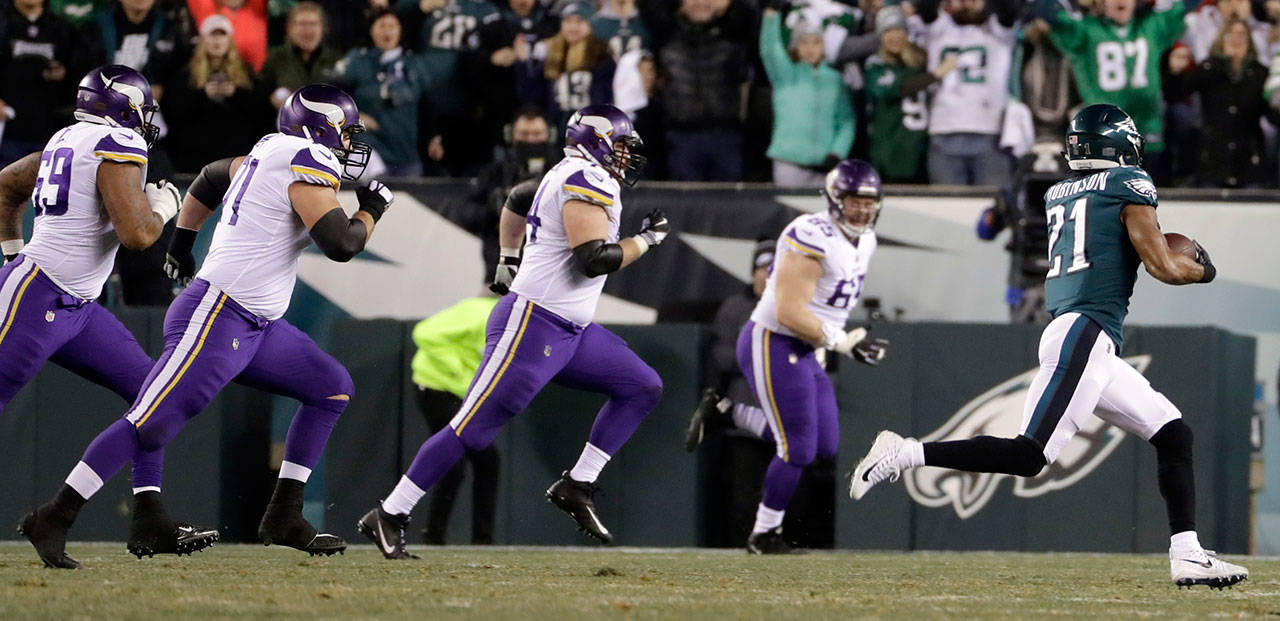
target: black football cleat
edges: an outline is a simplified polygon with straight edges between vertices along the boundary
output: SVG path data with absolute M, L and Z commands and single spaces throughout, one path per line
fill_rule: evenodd
M 54 511 L 46 504 L 25 515 L 18 527 L 18 532 L 27 538 L 34 547 L 46 567 L 58 569 L 80 569 L 82 564 L 65 554 L 65 546 L 70 524 L 54 516 Z
M 188 555 L 211 546 L 220 539 L 217 529 L 199 528 L 189 524 L 172 520 L 165 509 L 158 491 L 145 491 L 135 495 L 130 537 L 127 543 L 127 550 L 139 558 L 150 557 L 160 554 Z
M 758 533 L 753 533 L 748 539 L 746 548 L 749 554 L 770 555 L 795 554 L 804 554 L 801 550 L 792 547 L 784 540 L 780 526 L 769 531 Z
M 160 554 L 188 555 L 212 546 L 219 540 L 221 534 L 215 529 L 207 529 L 196 527 L 190 524 L 170 521 L 166 524 L 153 523 L 145 525 L 134 524 L 127 546 L 128 552 L 140 558 L 151 557 Z
M 374 543 L 382 553 L 384 558 L 393 560 L 412 559 L 419 559 L 419 556 L 408 552 L 406 548 L 405 532 L 410 520 L 410 515 L 395 515 L 387 513 L 379 505 L 365 514 L 357 523 L 357 529 Z
M 341 537 L 326 533 L 319 533 L 302 515 L 300 506 L 269 504 L 260 524 L 258 534 L 265 546 L 280 545 L 297 549 L 306 552 L 311 556 L 322 555 L 328 556 L 337 553 L 344 553 L 348 545 Z
M 606 544 L 612 543 L 612 535 L 599 519 L 593 499 L 594 494 L 599 490 L 595 483 L 586 483 L 571 479 L 567 470 L 561 478 L 546 490 L 546 498 L 554 505 L 566 513 L 577 523 L 579 530 Z
M 702 442 L 707 432 L 712 429 L 727 426 L 726 413 L 720 409 L 719 405 L 723 398 L 714 388 L 707 388 L 703 392 L 699 402 L 692 415 L 684 438 L 684 447 L 687 452 L 693 452 Z

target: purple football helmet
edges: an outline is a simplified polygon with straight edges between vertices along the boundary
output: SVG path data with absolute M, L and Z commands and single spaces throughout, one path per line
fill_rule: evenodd
M 138 71 L 123 65 L 108 65 L 91 70 L 79 81 L 74 117 L 78 121 L 132 129 L 142 135 L 149 148 L 159 136 L 159 127 L 150 122 L 158 109 L 148 80 Z
M 359 112 L 353 99 L 339 88 L 326 84 L 311 84 L 298 89 L 288 97 L 278 113 L 277 128 L 280 133 L 305 138 L 330 149 L 343 166 L 343 177 L 350 180 L 358 179 L 368 164 L 372 148 L 368 143 L 357 141 L 353 137 L 366 130 L 359 120 Z
M 840 162 L 827 174 L 825 188 L 823 193 L 827 200 L 830 217 L 846 236 L 852 239 L 873 228 L 879 215 L 883 191 L 880 175 L 869 163 L 856 159 L 848 159 Z M 871 208 L 845 206 L 843 199 L 848 196 L 875 199 Z
M 646 159 L 640 152 L 643 142 L 635 130 L 630 118 L 616 106 L 605 104 L 593 104 L 577 110 L 567 123 L 565 144 L 567 153 L 584 157 L 597 163 L 611 173 L 614 177 L 631 187 L 638 181 Z

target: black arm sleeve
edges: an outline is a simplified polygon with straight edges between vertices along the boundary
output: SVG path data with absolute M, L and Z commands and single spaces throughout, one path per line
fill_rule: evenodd
M 234 158 L 225 158 L 206 164 L 188 188 L 188 193 L 205 205 L 211 211 L 217 209 L 231 182 L 230 167 Z
M 342 208 L 334 208 L 327 213 L 310 228 L 309 235 L 316 244 L 329 259 L 339 262 L 346 262 L 363 250 L 367 236 L 367 230 L 364 222 L 358 219 L 348 218 Z
M 606 243 L 602 240 L 594 240 L 578 245 L 573 251 L 574 257 L 579 266 L 589 278 L 611 273 L 620 269 L 623 257 L 622 247 L 616 243 Z
M 541 180 L 536 178 L 527 180 L 518 184 L 511 189 L 504 204 L 504 208 L 526 218 L 532 206 L 533 201 Z

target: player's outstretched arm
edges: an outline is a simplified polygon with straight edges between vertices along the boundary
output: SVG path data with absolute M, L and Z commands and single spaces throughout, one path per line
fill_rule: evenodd
M 193 249 L 198 232 L 219 205 L 244 157 L 231 157 L 206 164 L 188 188 L 176 221 L 175 229 L 167 250 L 164 268 L 167 276 L 183 285 L 189 284 L 195 273 L 195 264 Z
M 20 252 L 23 246 L 22 220 L 25 209 L 34 190 L 41 159 L 41 152 L 35 152 L 15 161 L 0 171 L 0 252 L 6 261 L 10 260 Z
M 340 262 L 348 261 L 361 251 L 372 234 L 375 225 L 392 203 L 394 197 L 388 187 L 377 181 L 372 181 L 356 190 L 360 209 L 350 219 L 338 203 L 335 187 L 296 181 L 289 186 L 289 196 L 292 206 L 307 228 L 312 239 L 326 256 L 332 260 Z
M 102 202 L 121 244 L 130 249 L 141 250 L 148 248 L 160 237 L 166 223 L 176 215 L 179 209 L 180 201 L 178 190 L 166 181 L 143 185 L 142 167 L 135 163 L 106 160 L 99 163 L 97 170 L 97 183 Z
M 1206 282 L 1206 266 L 1189 257 L 1173 251 L 1169 247 L 1159 227 L 1155 208 L 1149 205 L 1129 204 L 1122 210 L 1121 217 L 1127 229 L 1129 237 L 1140 257 L 1148 273 L 1160 281 L 1173 285 L 1179 285 Z
M 608 216 L 603 207 L 581 200 L 567 200 L 563 206 L 562 215 L 568 240 L 578 264 L 590 278 L 614 272 L 632 263 L 651 248 L 660 244 L 670 231 L 670 224 L 660 210 L 654 210 L 644 218 L 640 232 L 617 243 L 605 243 L 609 235 Z

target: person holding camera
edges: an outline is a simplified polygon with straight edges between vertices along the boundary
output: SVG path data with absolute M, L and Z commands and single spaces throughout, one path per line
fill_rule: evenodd
M 70 63 L 73 41 L 70 25 L 46 8 L 44 0 L 14 0 L 5 11 L 4 22 L 9 25 L 0 34 L 0 129 L 0 166 L 4 166 L 32 152 L 41 150 L 53 133 L 62 127 L 69 114 L 75 81 L 68 79 L 66 65 Z
M 271 112 L 264 100 L 254 94 L 252 70 L 234 45 L 234 29 L 230 20 L 221 14 L 214 14 L 202 20 L 195 52 L 185 68 L 169 87 L 165 110 L 172 129 L 167 141 L 175 169 L 180 172 L 196 173 L 208 162 L 247 152 L 267 128 Z

